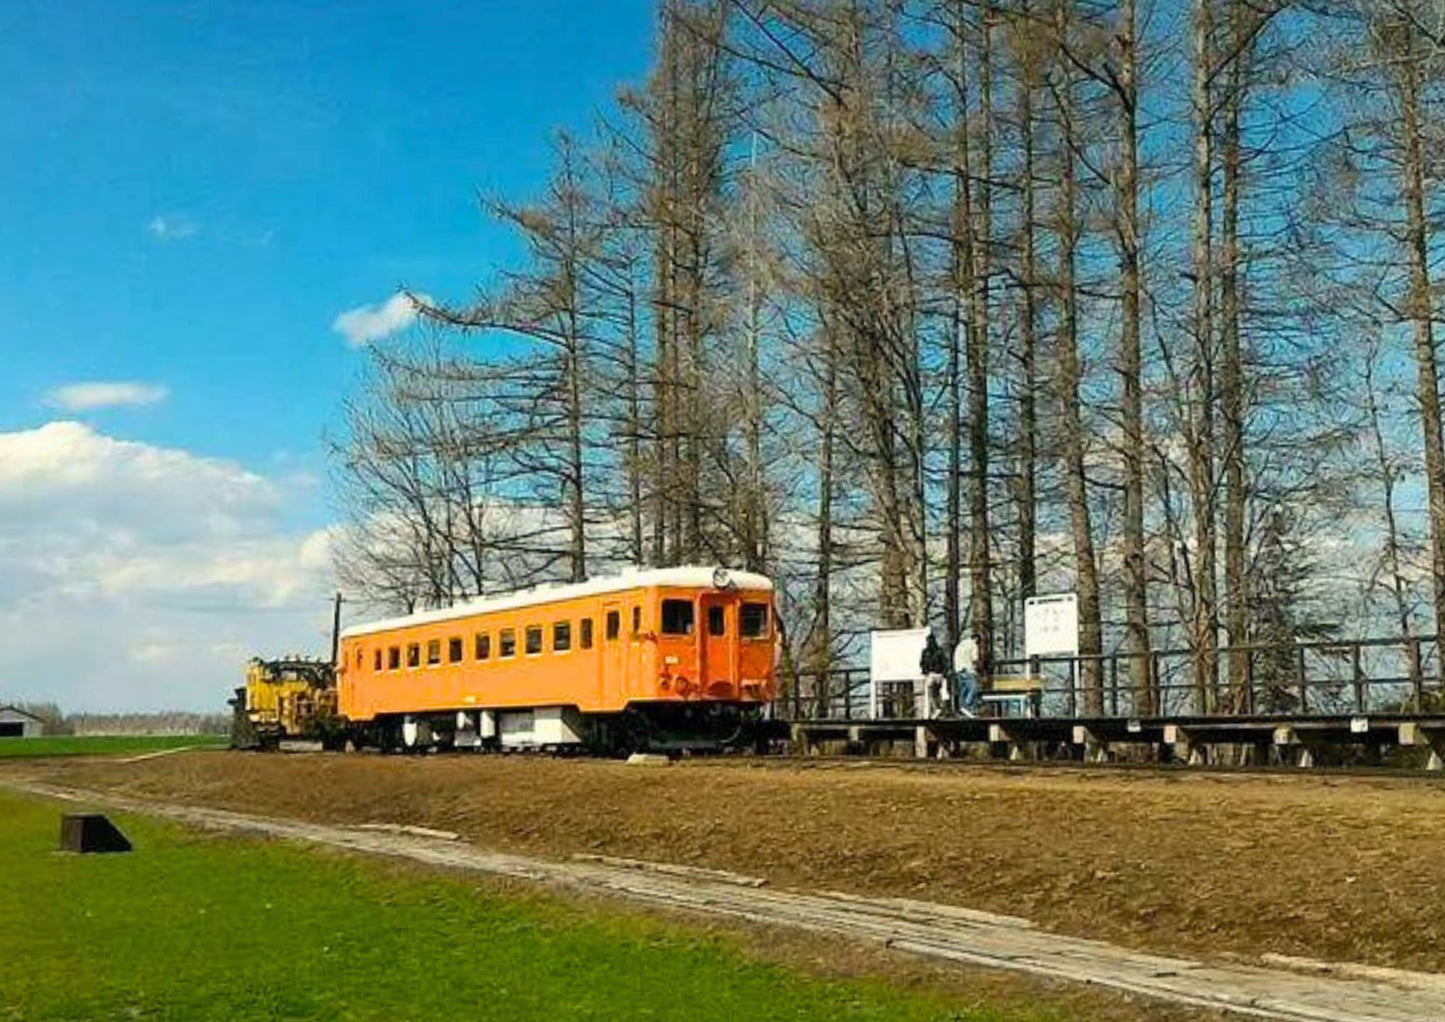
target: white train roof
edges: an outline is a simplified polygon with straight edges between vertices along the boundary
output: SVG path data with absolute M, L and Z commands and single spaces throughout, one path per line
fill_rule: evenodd
M 442 608 L 350 626 L 341 632 L 342 639 L 409 627 L 466 618 L 482 614 L 617 592 L 656 587 L 713 588 L 716 568 L 701 566 L 680 566 L 654 569 L 625 569 L 621 574 L 572 584 L 545 584 L 529 589 L 496 597 L 480 598 Z M 729 586 L 744 590 L 773 590 L 772 581 L 762 574 L 726 569 Z

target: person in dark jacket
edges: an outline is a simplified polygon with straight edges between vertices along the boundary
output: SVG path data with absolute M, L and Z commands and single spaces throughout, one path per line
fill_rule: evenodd
M 936 716 L 943 707 L 943 692 L 950 669 L 949 656 L 938 643 L 934 634 L 930 631 L 920 661 L 920 669 L 924 679 L 928 702 L 927 709 L 927 716 Z

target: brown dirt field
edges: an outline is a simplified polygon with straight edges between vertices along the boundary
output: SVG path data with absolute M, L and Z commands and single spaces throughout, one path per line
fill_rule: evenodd
M 1252 956 L 1269 952 L 1445 972 L 1445 918 L 1438 899 L 1445 872 L 1445 785 L 1420 779 L 961 768 L 926 770 L 878 765 L 696 762 L 659 767 L 527 757 L 402 757 L 194 752 L 133 763 L 62 761 L 5 764 L 0 770 L 139 796 L 338 823 L 397 822 L 457 830 L 479 846 L 555 857 L 584 852 L 711 866 L 767 877 L 778 885 L 909 896 L 1024 916 L 1057 931 L 1155 950 L 1206 956 Z

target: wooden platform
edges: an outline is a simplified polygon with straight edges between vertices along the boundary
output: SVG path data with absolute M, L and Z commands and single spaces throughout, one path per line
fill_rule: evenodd
M 1445 771 L 1445 714 L 1385 715 L 1243 716 L 1121 718 L 1043 717 L 838 720 L 798 720 L 790 722 L 789 733 L 794 750 L 802 755 L 827 750 L 873 755 L 900 743 L 911 743 L 916 757 L 945 757 L 980 753 L 1002 759 L 1066 758 L 1103 763 L 1124 749 L 1166 762 L 1214 763 L 1221 748 L 1242 749 L 1258 763 L 1283 762 L 1303 767 L 1314 767 L 1326 750 L 1350 747 L 1378 750 L 1409 748 L 1425 751 L 1427 769 Z

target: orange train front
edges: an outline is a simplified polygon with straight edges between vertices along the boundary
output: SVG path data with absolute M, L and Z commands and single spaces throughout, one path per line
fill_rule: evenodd
M 577 748 L 608 752 L 707 746 L 742 741 L 775 693 L 776 624 L 772 582 L 762 575 L 702 567 L 640 570 L 578 584 L 547 587 L 351 627 L 342 633 L 338 661 L 339 714 L 348 721 L 354 744 L 385 749 L 465 746 Z

